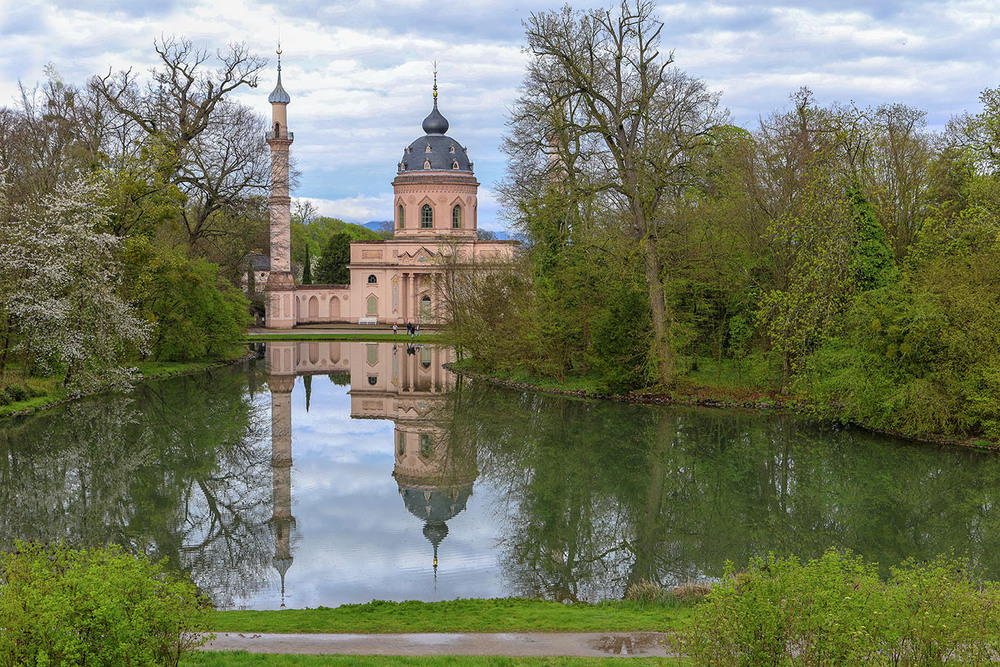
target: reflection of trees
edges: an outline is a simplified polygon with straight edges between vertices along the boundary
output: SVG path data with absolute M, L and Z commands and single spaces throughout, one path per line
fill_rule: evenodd
M 0 526 L 4 530 L 0 548 L 10 549 L 14 538 L 47 540 L 60 539 L 78 545 L 117 543 L 161 557 L 190 572 L 195 581 L 219 603 L 248 592 L 266 579 L 273 545 L 267 520 L 270 514 L 270 448 L 266 436 L 265 411 L 248 396 L 248 375 L 239 369 L 227 369 L 144 384 L 128 396 L 106 396 L 80 401 L 21 420 L 0 429 Z M 255 377 L 249 376 L 251 393 L 256 387 Z
M 665 584 L 720 575 L 727 559 L 743 565 L 752 555 L 770 552 L 814 557 L 830 546 L 852 549 L 886 567 L 910 557 L 927 558 L 951 550 L 970 555 L 990 578 L 1000 578 L 1000 521 L 990 511 L 997 501 L 1000 462 L 994 455 L 906 444 L 852 430 L 824 428 L 793 417 L 678 408 L 659 408 L 581 401 L 481 387 L 465 388 L 455 410 L 453 432 L 480 444 L 481 479 L 495 484 L 508 505 L 497 513 L 506 516 L 503 565 L 516 593 L 565 600 L 619 596 L 629 582 L 645 579 Z

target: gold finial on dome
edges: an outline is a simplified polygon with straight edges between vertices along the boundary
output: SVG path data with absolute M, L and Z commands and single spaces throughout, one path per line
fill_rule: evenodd
M 435 102 L 438 96 L 437 81 L 438 65 L 437 61 L 433 61 L 433 78 L 434 82 L 433 87 L 433 97 L 435 98 Z

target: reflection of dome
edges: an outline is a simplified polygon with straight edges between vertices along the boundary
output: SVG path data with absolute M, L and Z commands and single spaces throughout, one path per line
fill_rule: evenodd
M 457 487 L 426 487 L 420 488 L 405 486 L 401 484 L 399 488 L 407 510 L 412 514 L 425 522 L 442 524 L 454 517 L 465 509 L 468 498 L 472 495 L 472 485 Z
M 473 489 L 471 482 L 467 485 L 446 487 L 414 487 L 399 485 L 399 489 L 408 512 L 424 521 L 423 535 L 433 545 L 433 565 L 435 581 L 438 567 L 438 547 L 449 532 L 446 521 L 456 516 L 465 509 L 468 498 L 472 495 Z
M 276 557 L 272 558 L 272 564 L 279 573 L 283 581 L 285 575 L 292 564 L 294 559 L 290 556 L 286 558 L 278 558 Z
M 436 548 L 448 534 L 448 526 L 443 522 L 429 522 L 425 523 L 422 533 Z

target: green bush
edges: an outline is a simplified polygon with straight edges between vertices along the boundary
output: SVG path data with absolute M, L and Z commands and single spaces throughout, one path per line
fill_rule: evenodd
M 160 565 L 152 563 L 145 557 L 126 554 L 116 547 L 88 550 L 17 542 L 16 552 L 0 555 L 0 665 L 177 665 L 181 653 L 205 642 L 191 634 L 201 627 L 209 610 L 192 583 L 167 574 Z
M 731 566 L 703 603 L 696 608 L 692 632 L 674 639 L 675 647 L 690 656 L 696 664 L 940 664 L 946 659 L 977 664 L 990 661 L 1000 646 L 1000 593 L 994 585 L 982 586 L 972 581 L 966 560 L 943 558 L 922 565 L 909 561 L 891 571 L 888 581 L 881 581 L 873 564 L 865 564 L 860 557 L 830 549 L 822 558 L 803 564 L 796 558 L 756 558 L 745 572 L 734 572 Z
M 44 392 L 37 391 L 26 385 L 16 384 L 12 384 L 5 387 L 0 386 L 0 406 L 7 405 L 17 402 L 24 401 L 42 395 Z

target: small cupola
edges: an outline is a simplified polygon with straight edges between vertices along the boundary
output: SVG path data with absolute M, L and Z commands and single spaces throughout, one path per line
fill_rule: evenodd
M 275 89 L 269 94 L 268 101 L 273 104 L 286 104 L 290 103 L 290 96 L 283 88 L 281 80 L 281 68 L 280 57 L 282 52 L 280 48 L 277 51 L 277 83 Z

